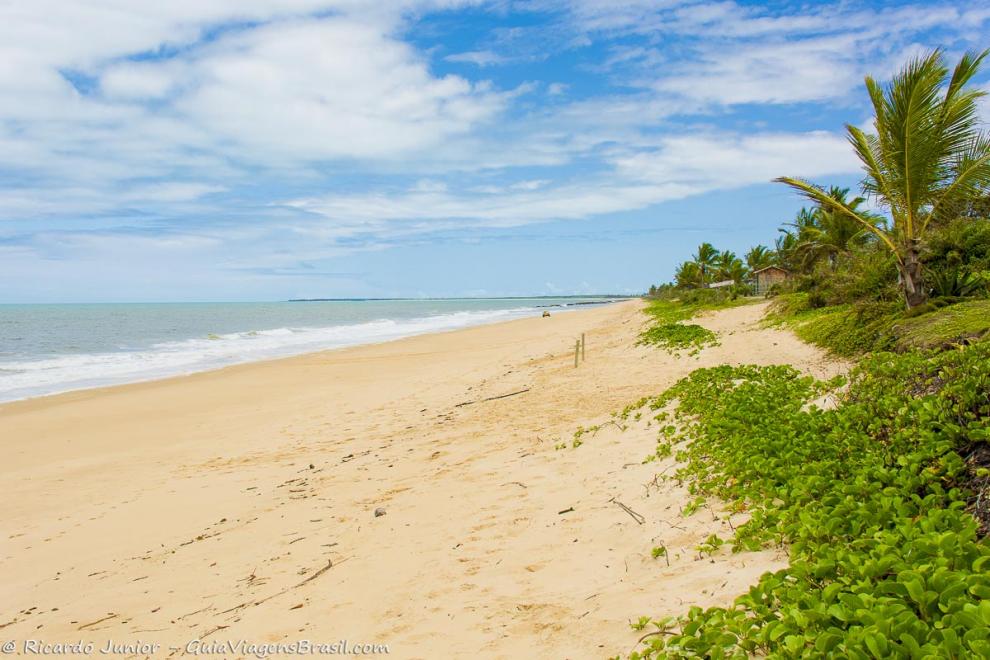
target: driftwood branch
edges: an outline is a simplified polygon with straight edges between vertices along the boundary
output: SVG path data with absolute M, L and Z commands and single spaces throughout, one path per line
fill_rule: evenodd
M 117 617 L 117 614 L 111 613 L 111 614 L 95 621 L 79 626 L 76 630 L 83 630 L 91 627 L 103 622 Z
M 473 401 L 463 402 L 455 405 L 454 407 L 460 407 L 477 404 L 478 403 L 491 401 L 510 397 L 530 391 L 531 388 L 526 388 L 521 390 L 497 396 L 489 397 Z
M 637 523 L 641 525 L 645 523 L 645 517 L 628 507 L 628 506 L 617 500 L 613 496 L 609 501 L 614 503 L 620 507 L 634 519 Z
M 225 614 L 251 606 L 251 607 L 260 605 L 272 599 L 287 593 L 292 590 L 299 588 L 316 579 L 335 566 L 332 560 L 328 559 L 327 565 L 321 568 L 297 584 L 284 588 L 259 600 L 244 602 L 220 613 Z M 337 561 L 337 564 L 343 563 L 347 558 Z
M 230 626 L 222 625 L 218 625 L 206 632 L 199 636 L 201 640 L 221 630 L 228 628 Z
M 319 577 L 331 568 L 333 567 L 332 559 L 328 561 L 327 565 L 323 567 L 305 579 L 294 587 L 295 588 L 300 587 L 309 582 L 314 580 Z

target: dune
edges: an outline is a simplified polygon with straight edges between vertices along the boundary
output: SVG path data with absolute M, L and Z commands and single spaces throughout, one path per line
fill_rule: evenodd
M 690 607 L 730 603 L 764 572 L 784 566 L 787 554 L 776 551 L 700 554 L 695 547 L 711 533 L 730 537 L 732 520 L 715 506 L 685 517 L 686 489 L 659 477 L 675 470 L 671 460 L 642 463 L 655 446 L 656 432 L 640 419 L 624 430 L 607 423 L 572 449 L 573 431 L 608 421 L 611 413 L 646 395 L 657 394 L 695 368 L 725 363 L 790 364 L 820 377 L 846 368 L 784 330 L 759 326 L 765 303 L 710 313 L 696 321 L 719 333 L 721 343 L 689 358 L 635 344 L 646 319 L 637 300 L 595 308 L 235 367 L 158 381 L 65 394 L 0 405 L 0 539 L 0 639 L 47 644 L 92 643 L 97 651 L 111 640 L 126 655 L 177 656 L 213 648 L 226 657 L 243 656 L 271 644 L 387 644 L 390 658 L 519 657 L 601 658 L 630 652 L 642 634 L 627 625 L 641 616 L 677 615 Z M 574 340 L 586 334 L 586 359 L 574 368 Z M 662 545 L 667 557 L 650 555 Z

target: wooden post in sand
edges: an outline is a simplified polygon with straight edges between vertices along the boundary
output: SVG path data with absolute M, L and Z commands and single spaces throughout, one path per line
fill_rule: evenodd
M 585 359 L 585 333 L 581 333 L 581 361 L 583 362 Z
M 581 344 L 580 340 L 576 340 L 575 345 L 574 367 L 576 368 L 578 367 L 578 363 L 580 348 L 580 344 Z

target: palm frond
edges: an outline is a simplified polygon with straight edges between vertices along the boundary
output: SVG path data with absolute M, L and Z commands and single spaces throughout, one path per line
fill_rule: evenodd
M 809 199 L 818 203 L 824 207 L 831 208 L 838 212 L 842 213 L 862 224 L 867 229 L 876 235 L 897 255 L 897 247 L 889 237 L 866 218 L 839 201 L 832 198 L 826 192 L 803 180 L 787 177 L 780 177 L 773 181 L 790 186 Z
M 846 124 L 848 140 L 852 145 L 866 172 L 866 177 L 862 183 L 864 192 L 885 201 L 893 213 L 898 213 L 900 205 L 898 198 L 887 181 L 886 176 L 881 164 L 882 160 L 879 141 L 875 135 L 868 136 L 858 127 Z
M 959 155 L 953 167 L 953 175 L 951 183 L 943 189 L 925 220 L 925 228 L 933 219 L 937 221 L 943 219 L 943 213 L 953 211 L 962 203 L 985 192 L 990 185 L 990 136 L 979 135 L 972 139 L 969 149 Z

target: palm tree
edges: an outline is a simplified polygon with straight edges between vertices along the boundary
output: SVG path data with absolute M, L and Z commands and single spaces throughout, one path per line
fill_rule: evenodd
M 773 253 L 766 247 L 762 245 L 757 245 L 749 250 L 745 256 L 746 265 L 750 271 L 759 270 L 773 264 Z
M 794 227 L 793 231 L 782 227 L 778 230 L 784 235 L 783 239 L 787 249 L 786 254 L 780 254 L 782 266 L 785 261 L 788 268 L 797 271 L 809 272 L 814 264 L 804 245 L 807 241 L 809 236 L 819 227 L 820 220 L 819 207 L 808 208 L 802 207 L 795 217 L 794 221 L 790 223 L 785 223 L 785 226 Z
M 808 270 L 822 258 L 827 259 L 830 266 L 834 269 L 840 254 L 848 254 L 854 246 L 864 243 L 870 232 L 861 223 L 845 214 L 835 210 L 835 206 L 819 205 L 812 214 L 799 215 L 799 222 L 792 225 L 798 228 L 797 241 L 794 249 L 803 259 L 804 266 Z M 857 213 L 877 226 L 881 225 L 882 219 L 866 211 L 861 211 L 860 207 L 866 200 L 860 196 L 847 201 L 849 189 L 832 186 L 826 193 L 836 204 L 845 206 Z
M 967 53 L 961 59 L 950 76 L 940 49 L 913 60 L 885 87 L 868 76 L 865 83 L 874 107 L 874 134 L 868 135 L 855 126 L 847 125 L 848 138 L 862 163 L 865 174 L 863 189 L 891 214 L 892 226 L 877 225 L 862 213 L 831 197 L 822 189 L 800 179 L 784 177 L 775 180 L 794 188 L 810 199 L 857 222 L 875 235 L 896 257 L 901 289 L 908 309 L 921 304 L 927 299 L 920 258 L 921 244 L 930 225 L 940 223 L 990 184 L 990 139 L 978 129 L 977 101 L 984 93 L 966 87 L 989 52 Z
M 742 261 L 738 259 L 734 252 L 728 251 L 723 251 L 718 256 L 716 260 L 716 269 L 715 278 L 719 280 L 724 280 L 731 279 L 735 281 L 741 281 L 745 275 L 745 267 Z
M 749 273 L 748 269 L 741 259 L 735 258 L 728 266 L 725 272 L 727 279 L 732 279 L 736 284 L 741 283 L 745 280 Z
M 796 246 L 798 242 L 798 232 L 793 232 L 784 228 L 777 229 L 782 234 L 775 239 L 774 256 L 774 263 L 782 268 L 794 271 L 798 270 L 799 263 L 797 262 Z
M 704 283 L 704 278 L 700 266 L 694 261 L 687 261 L 680 264 L 675 273 L 675 282 L 678 287 L 686 288 L 702 286 Z
M 702 283 L 708 282 L 710 278 L 710 272 L 714 267 L 719 256 L 719 253 L 712 244 L 705 242 L 698 247 L 696 252 L 692 257 L 692 261 L 696 264 L 700 272 Z

